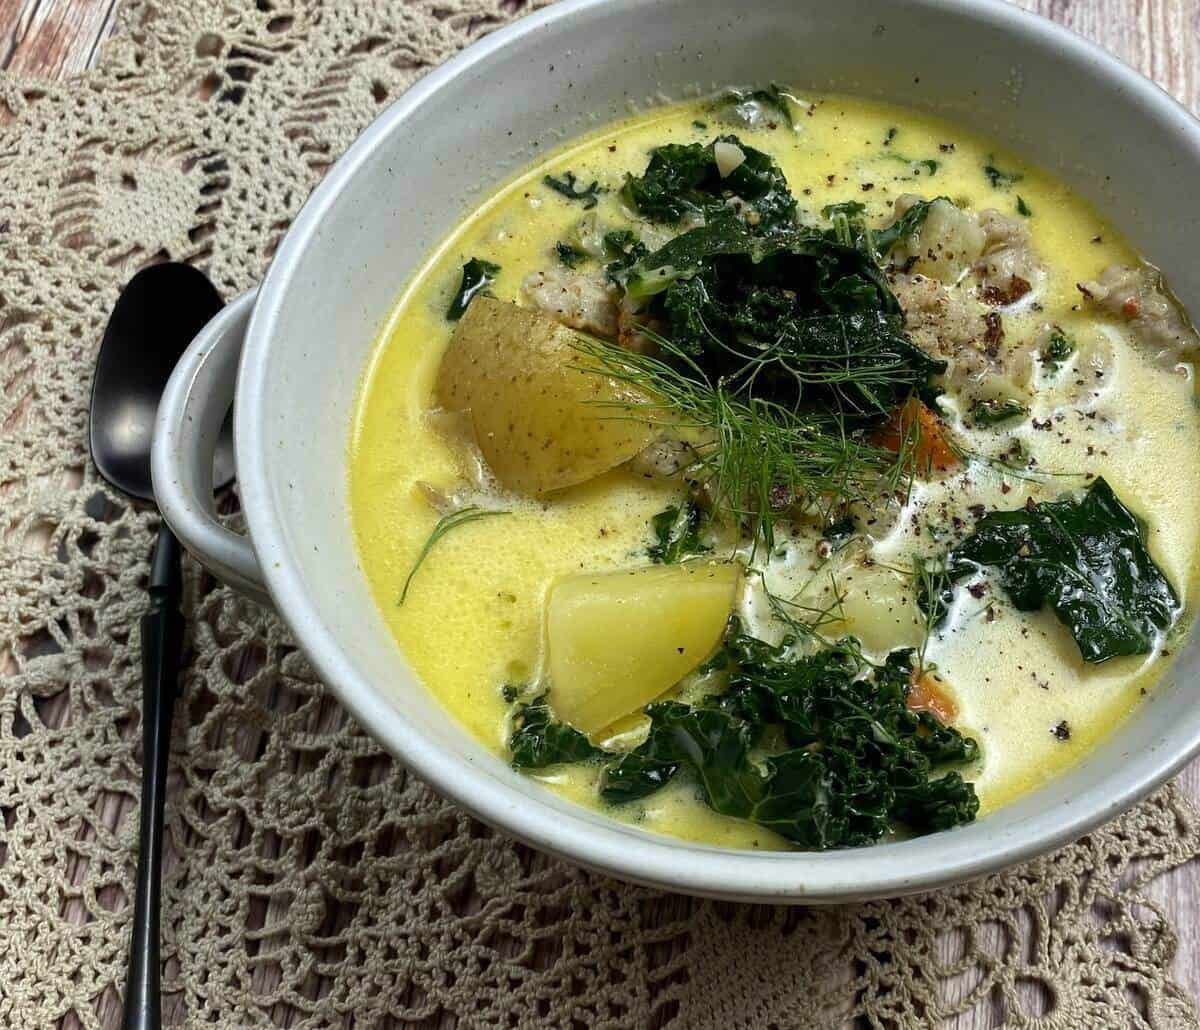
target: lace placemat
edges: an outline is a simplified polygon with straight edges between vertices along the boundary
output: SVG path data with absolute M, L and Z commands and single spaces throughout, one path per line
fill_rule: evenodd
M 351 722 L 314 676 L 279 622 L 191 567 L 187 600 L 192 650 L 174 731 L 164 912 L 169 1025 L 236 1027 L 450 1026 L 735 1028 L 934 1025 L 950 1015 L 985 1006 L 1014 1024 L 1077 1028 L 1196 1026 L 1194 1007 L 1168 974 L 1177 939 L 1165 916 L 1141 892 L 1148 880 L 1200 852 L 1196 812 L 1172 787 L 1082 842 L 1023 868 L 961 888 L 906 900 L 825 910 L 754 908 L 704 902 L 625 885 L 552 861 L 484 828 L 408 775 Z M 117 1026 L 136 852 L 140 686 L 136 631 L 155 518 L 107 490 L 88 463 L 85 431 L 91 359 L 119 285 L 140 265 L 163 257 L 201 263 L 229 297 L 255 283 L 312 183 L 384 104 L 430 67 L 528 8 L 519 0 L 316 1 L 153 0 L 129 5 L 96 70 L 59 86 L 0 77 L 0 674 L 0 1025 L 18 1028 Z

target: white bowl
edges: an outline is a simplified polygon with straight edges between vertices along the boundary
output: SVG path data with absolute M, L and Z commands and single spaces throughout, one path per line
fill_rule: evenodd
M 1046 21 L 994 0 L 741 0 L 568 0 L 491 35 L 426 77 L 380 116 L 326 175 L 289 230 L 259 291 L 232 303 L 198 338 L 172 379 L 160 411 L 154 453 L 155 488 L 163 513 L 185 544 L 220 577 L 277 608 L 320 675 L 367 730 L 418 775 L 485 821 L 545 851 L 628 880 L 729 899 L 815 903 L 888 896 L 943 886 L 994 871 L 1064 844 L 1132 805 L 1200 749 L 1200 707 L 1195 704 L 1198 645 L 1191 639 L 1164 680 L 1119 730 L 1075 769 L 973 825 L 908 841 L 829 853 L 751 852 L 698 845 L 651 834 L 570 804 L 516 772 L 470 737 L 421 684 L 385 627 L 358 563 L 347 512 L 347 446 L 356 388 L 381 325 L 408 276 L 478 199 L 558 142 L 627 113 L 628 105 L 727 85 L 777 81 L 892 100 L 954 118 L 1024 153 L 1102 208 L 1148 258 L 1165 269 L 1183 302 L 1200 312 L 1200 263 L 1195 261 L 1195 183 L 1200 180 L 1200 125 L 1159 89 L 1093 46 Z M 210 464 L 212 443 L 231 398 L 235 399 L 236 457 L 250 540 L 222 530 L 212 515 Z

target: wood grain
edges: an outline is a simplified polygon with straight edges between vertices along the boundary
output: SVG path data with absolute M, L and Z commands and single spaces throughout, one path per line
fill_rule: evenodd
M 1200 113 L 1200 0 L 1015 0 L 1022 7 L 1043 15 L 1094 41 L 1153 80 L 1195 113 Z M 0 0 L 0 67 L 24 76 L 62 78 L 86 69 L 95 61 L 100 43 L 113 31 L 119 0 Z M 1174 975 L 1193 998 L 1200 998 L 1200 863 L 1192 863 L 1159 879 L 1150 889 L 1151 898 L 1163 907 L 1180 936 L 1180 948 Z M 951 1024 L 957 1030 L 979 1030 L 1002 1026 L 1013 1018 L 998 1001 L 990 999 Z M 1200 802 L 1200 765 L 1197 761 L 1182 774 L 1180 782 L 1188 795 Z M 115 1027 L 119 1007 L 114 997 L 104 1013 Z M 1039 1011 L 1041 999 L 1030 993 L 1026 1010 Z M 955 985 L 950 990 L 967 990 L 968 984 Z

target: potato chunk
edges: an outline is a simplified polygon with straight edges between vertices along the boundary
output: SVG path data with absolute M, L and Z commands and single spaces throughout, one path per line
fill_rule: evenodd
M 741 581 L 741 567 L 733 563 L 690 562 L 567 577 L 552 586 L 547 607 L 548 666 L 551 683 L 550 699 L 557 716 L 584 732 L 592 735 L 659 696 L 699 666 L 719 645 Z
M 834 637 L 845 634 L 857 637 L 866 651 L 882 656 L 894 648 L 919 646 L 924 634 L 924 618 L 914 601 L 910 584 L 904 576 L 884 566 L 856 564 L 838 574 L 837 581 L 841 596 L 838 621 L 824 628 L 826 634 Z
M 437 403 L 448 411 L 470 411 L 478 446 L 492 472 L 504 487 L 523 493 L 542 494 L 586 481 L 631 459 L 652 440 L 651 426 L 630 416 L 631 406 L 643 397 L 612 377 L 583 368 L 589 361 L 576 345 L 588 339 L 539 312 L 479 295 L 472 301 L 457 327 L 440 367 L 435 392 Z

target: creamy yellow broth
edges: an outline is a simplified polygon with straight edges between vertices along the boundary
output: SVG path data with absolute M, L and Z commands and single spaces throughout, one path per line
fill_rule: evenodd
M 569 168 L 609 186 L 595 213 L 619 225 L 617 191 L 626 170 L 641 171 L 652 147 L 667 142 L 706 141 L 722 130 L 699 103 L 639 115 L 556 152 L 488 199 L 440 246 L 401 294 L 364 378 L 350 449 L 351 515 L 364 573 L 395 638 L 428 687 L 469 731 L 498 754 L 505 754 L 508 712 L 499 685 L 537 678 L 542 659 L 543 609 L 548 586 L 559 575 L 644 562 L 649 517 L 679 497 L 677 484 L 636 479 L 620 470 L 543 502 L 517 502 L 512 513 L 475 522 L 444 537 L 425 562 L 402 608 L 397 601 L 414 560 L 438 518 L 414 486 L 418 480 L 451 487 L 459 476 L 455 454 L 425 420 L 438 363 L 452 331 L 444 316 L 465 259 L 478 255 L 503 266 L 493 293 L 517 301 L 525 275 L 554 265 L 553 247 L 581 217 L 581 209 L 541 186 L 542 176 Z M 1200 427 L 1190 377 L 1157 368 L 1119 329 L 1089 326 L 1075 285 L 1113 262 L 1137 259 L 1110 224 L 1055 179 L 956 125 L 881 104 L 834 96 L 821 98 L 793 129 L 736 130 L 742 138 L 778 160 L 803 210 L 849 199 L 862 201 L 877 225 L 900 193 L 945 194 L 964 207 L 1014 207 L 1018 193 L 1032 213 L 1028 225 L 1048 273 L 1037 313 L 1005 315 L 1010 336 L 1048 321 L 1083 335 L 1107 332 L 1115 342 L 1115 369 L 1087 402 L 1099 417 L 1068 415 L 1048 431 L 1025 422 L 1013 432 L 1044 469 L 1101 473 L 1148 527 L 1148 547 L 1190 612 L 1197 587 L 1197 543 L 1200 538 Z M 1161 674 L 1165 661 L 1131 657 L 1088 667 L 1067 632 L 1049 612 L 1020 615 L 988 597 L 929 642 L 927 657 L 936 662 L 960 709 L 959 727 L 978 738 L 983 758 L 963 773 L 975 782 L 983 814 L 1074 764 L 1124 717 Z M 769 831 L 712 813 L 679 781 L 640 804 L 612 813 L 656 831 L 711 843 L 747 847 L 785 846 Z M 971 502 L 1006 508 L 1060 494 L 1083 480 L 1030 482 L 975 470 L 914 489 L 913 505 L 960 512 Z M 768 574 L 782 594 L 815 582 L 812 540 L 801 537 L 784 548 L 788 557 Z M 567 766 L 540 777 L 549 787 L 583 804 L 595 805 L 595 770 Z M 995 192 L 980 171 L 988 162 L 1023 175 L 1017 190 Z M 906 521 L 876 547 L 875 557 L 902 556 L 912 547 Z M 1034 394 L 1033 419 L 1046 420 L 1067 409 L 1052 389 Z M 934 178 L 892 158 L 895 153 L 940 162 Z M 1050 730 L 1065 718 L 1071 739 L 1061 742 Z M 880 144 L 893 125 L 900 129 L 891 149 Z M 970 441 L 975 432 L 957 421 L 955 429 Z M 755 601 L 748 593 L 745 610 L 754 623 Z

